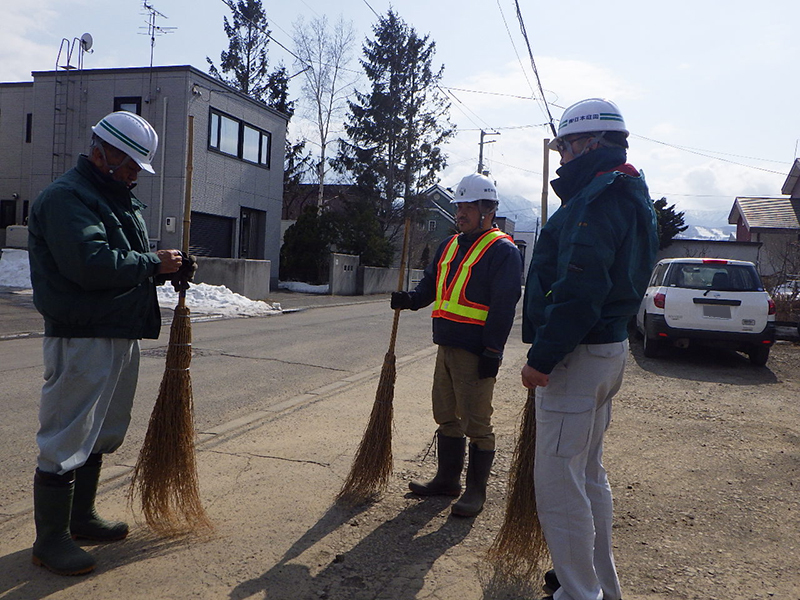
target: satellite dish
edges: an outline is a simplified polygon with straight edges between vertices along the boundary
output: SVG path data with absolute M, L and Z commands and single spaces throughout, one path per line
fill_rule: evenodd
M 85 51 L 91 50 L 93 43 L 93 38 L 91 34 L 87 32 L 82 35 L 80 39 L 81 48 Z

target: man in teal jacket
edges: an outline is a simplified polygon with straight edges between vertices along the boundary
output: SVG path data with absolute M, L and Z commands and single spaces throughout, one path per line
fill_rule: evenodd
M 143 205 L 130 193 L 141 169 L 152 172 L 151 162 L 157 146 L 157 134 L 144 118 L 129 112 L 115 112 L 104 117 L 94 128 L 90 156 L 80 156 L 77 166 L 53 182 L 34 201 L 29 220 L 29 253 L 34 302 L 46 321 L 43 345 L 45 383 L 42 390 L 37 439 L 39 453 L 34 481 L 34 513 L 37 537 L 33 549 L 33 562 L 62 575 L 89 573 L 96 565 L 93 557 L 75 544 L 73 537 L 105 542 L 121 539 L 129 533 L 127 523 L 105 521 L 97 515 L 94 505 L 103 454 L 116 451 L 126 435 L 138 377 L 139 339 L 159 337 L 160 317 L 154 280 L 179 271 L 183 262 L 179 250 L 149 251 L 148 233 L 141 212 Z
M 612 496 L 602 461 L 603 438 L 611 417 L 611 399 L 620 388 L 628 354 L 627 323 L 636 312 L 648 282 L 658 246 L 655 214 L 643 176 L 626 162 L 627 130 L 616 104 L 595 97 L 578 103 L 566 109 L 551 147 L 561 153 L 561 166 L 552 185 L 563 204 L 546 224 L 537 242 L 526 282 L 523 319 L 523 341 L 532 344 L 521 377 L 526 388 L 536 388 L 536 424 L 535 479 L 537 511 L 555 569 L 547 574 L 545 590 L 557 600 L 620 600 L 621 592 L 611 547 Z

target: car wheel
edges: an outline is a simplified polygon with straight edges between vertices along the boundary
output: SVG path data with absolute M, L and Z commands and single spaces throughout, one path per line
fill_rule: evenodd
M 750 361 L 753 365 L 760 366 L 765 366 L 768 360 L 770 350 L 770 346 L 756 346 L 748 353 Z
M 651 338 L 648 333 L 647 328 L 647 321 L 645 317 L 644 323 L 643 340 L 643 353 L 645 357 L 654 358 L 658 356 L 661 344 L 656 338 Z

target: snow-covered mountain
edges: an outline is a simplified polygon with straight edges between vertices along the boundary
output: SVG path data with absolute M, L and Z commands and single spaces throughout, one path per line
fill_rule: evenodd
M 729 210 L 690 210 L 684 212 L 684 222 L 689 228 L 677 237 L 687 239 L 728 240 L 736 230 L 735 225 L 729 225 L 727 221 Z M 534 202 L 522 196 L 516 195 L 508 196 L 500 195 L 500 204 L 497 216 L 507 217 L 515 221 L 515 230 L 520 231 L 536 231 L 541 215 L 540 202 Z M 559 205 L 551 201 L 549 205 L 549 212 L 552 215 Z
M 728 224 L 728 220 L 729 210 L 689 210 L 684 212 L 684 223 L 689 226 L 687 230 L 676 237 L 688 239 L 728 240 L 736 231 L 736 226 Z

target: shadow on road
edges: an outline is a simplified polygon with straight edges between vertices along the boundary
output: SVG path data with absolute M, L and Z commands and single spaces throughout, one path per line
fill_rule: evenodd
M 338 554 L 317 572 L 312 572 L 307 560 L 292 562 L 302 554 L 342 527 L 368 527 L 366 513 L 363 520 L 355 518 L 365 510 L 354 512 L 334 506 L 294 545 L 276 565 L 259 577 L 240 583 L 230 594 L 230 600 L 258 597 L 288 600 L 315 598 L 324 598 L 328 600 L 347 600 L 364 595 L 371 598 L 413 598 L 423 586 L 426 575 L 438 558 L 465 538 L 472 526 L 472 519 L 448 518 L 440 528 L 423 533 L 432 521 L 450 505 L 451 499 L 431 498 L 412 503 L 393 517 L 389 516 L 348 550 Z M 342 530 L 335 541 L 330 539 L 325 547 L 346 546 L 353 533 Z
M 0 557 L 0 596 L 5 600 L 40 600 L 51 596 L 76 584 L 83 582 L 97 574 L 117 568 L 121 566 L 165 555 L 184 546 L 189 541 L 197 539 L 192 537 L 168 539 L 159 538 L 146 531 L 134 531 L 129 537 L 122 541 L 109 544 L 99 545 L 88 543 L 81 545 L 96 558 L 97 566 L 94 572 L 84 576 L 67 577 L 54 574 L 42 567 L 34 566 L 31 561 L 31 548 Z M 31 545 L 34 540 L 34 535 L 31 531 Z
M 735 385 L 764 385 L 778 383 L 778 378 L 770 368 L 770 364 L 761 367 L 753 365 L 745 355 L 726 349 L 693 345 L 685 349 L 668 346 L 661 348 L 659 356 L 655 358 L 648 358 L 643 355 L 641 335 L 632 335 L 630 342 L 631 353 L 638 366 L 643 370 L 658 376 L 703 382 L 721 383 Z

